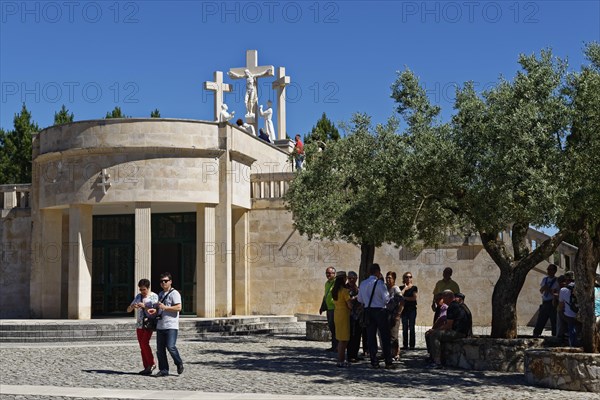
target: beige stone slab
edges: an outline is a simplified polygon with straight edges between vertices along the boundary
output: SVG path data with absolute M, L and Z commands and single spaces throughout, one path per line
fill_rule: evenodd
M 88 397 L 114 399 L 144 399 L 167 400 L 177 399 L 196 400 L 283 400 L 287 399 L 294 400 L 328 400 L 333 399 L 360 400 L 375 400 L 384 398 L 345 396 L 319 396 L 297 395 L 282 395 L 262 393 L 223 393 L 188 391 L 173 390 L 157 391 L 134 389 L 136 390 L 116 389 L 106 389 L 71 387 L 39 386 L 26 385 L 0 385 L 0 393 L 8 395 L 15 395 L 54 396 L 77 397 L 83 398 Z

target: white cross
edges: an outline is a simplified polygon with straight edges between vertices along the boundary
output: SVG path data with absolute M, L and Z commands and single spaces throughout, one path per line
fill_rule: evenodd
M 277 80 L 273 81 L 272 87 L 277 90 L 277 125 L 278 139 L 285 139 L 286 135 L 286 112 L 285 87 L 291 83 L 291 78 L 285 75 L 285 67 L 279 67 L 277 71 Z
M 111 183 L 107 180 L 110 179 L 110 174 L 108 174 L 107 169 L 102 169 L 101 173 L 100 174 L 101 183 L 99 183 L 99 186 L 101 186 L 104 194 L 108 193 L 107 192 L 107 188 L 111 186 Z
M 269 76 L 273 77 L 274 66 L 258 66 L 258 59 L 257 50 L 246 50 L 246 67 L 232 68 L 231 67 L 230 71 L 238 75 L 244 75 L 245 70 L 247 69 L 254 75 Z
M 270 77 L 274 76 L 274 66 L 258 66 L 258 59 L 257 50 L 246 50 L 246 67 L 232 68 L 231 67 L 230 72 L 239 77 L 233 77 L 233 79 L 243 79 L 245 74 L 245 70 L 249 70 L 252 75 L 255 76 L 255 88 L 258 99 L 258 85 L 256 81 L 259 78 L 265 77 L 269 76 Z M 255 128 L 258 133 L 258 118 L 256 118 L 254 122 Z M 255 116 L 257 113 L 257 102 L 254 106 L 253 113 Z
M 229 84 L 223 83 L 223 71 L 214 71 L 214 81 L 204 81 L 204 89 L 207 90 L 214 91 L 214 119 L 219 122 L 219 117 L 221 110 L 221 106 L 223 103 L 224 92 L 231 92 L 233 87 Z

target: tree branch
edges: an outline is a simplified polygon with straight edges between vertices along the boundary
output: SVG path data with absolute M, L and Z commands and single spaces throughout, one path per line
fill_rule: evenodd
M 519 261 L 527 257 L 530 252 L 527 241 L 527 232 L 529 228 L 529 223 L 514 223 L 512 227 L 512 241 L 514 257 L 514 261 Z
M 531 269 L 544 260 L 551 256 L 566 237 L 570 230 L 563 229 L 565 230 L 561 230 L 551 237 L 546 240 L 524 258 L 523 257 L 522 261 L 524 265 L 530 265 L 529 271 Z
M 496 234 L 489 234 L 480 230 L 479 229 L 479 233 L 484 247 L 490 256 L 498 266 L 502 272 L 508 272 L 511 268 L 511 261 L 509 256 L 506 251 L 506 248 L 504 242 L 498 242 Z

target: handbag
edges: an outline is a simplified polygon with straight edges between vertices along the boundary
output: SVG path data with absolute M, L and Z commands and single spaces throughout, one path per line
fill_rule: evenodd
M 156 331 L 158 321 L 156 317 L 152 317 L 144 316 L 144 317 L 142 321 L 142 329 L 152 331 Z
M 378 281 L 379 280 L 376 280 L 372 291 L 368 305 L 366 308 L 363 306 L 360 309 L 358 313 L 358 319 L 361 327 L 366 328 L 369 324 L 369 317 L 366 311 L 366 309 L 370 307 L 374 294 Z

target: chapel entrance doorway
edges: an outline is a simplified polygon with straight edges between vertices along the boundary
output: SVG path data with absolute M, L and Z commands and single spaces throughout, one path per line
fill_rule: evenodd
M 151 224 L 152 228 L 151 251 L 151 281 L 152 289 L 156 294 L 161 291 L 159 281 L 161 272 L 170 272 L 173 276 L 173 287 L 181 293 L 182 299 L 182 314 L 196 315 L 196 213 L 170 213 L 168 214 L 152 214 Z
M 106 215 L 106 216 L 93 216 L 92 280 L 92 316 L 127 316 L 126 309 L 133 298 L 134 278 L 134 252 L 135 246 L 134 215 Z

